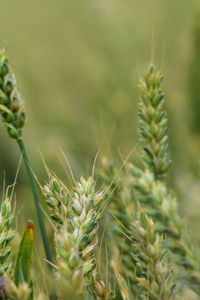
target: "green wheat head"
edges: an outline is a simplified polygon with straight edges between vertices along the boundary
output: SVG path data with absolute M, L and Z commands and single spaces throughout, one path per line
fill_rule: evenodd
M 155 230 L 160 234 L 165 236 L 164 244 L 166 248 L 170 249 L 174 257 L 174 262 L 184 268 L 180 272 L 180 276 L 189 287 L 199 294 L 200 290 L 199 262 L 198 253 L 192 247 L 186 235 L 183 221 L 179 215 L 177 205 L 177 200 L 175 195 L 167 187 L 164 179 L 170 162 L 168 148 L 167 125 L 167 119 L 166 114 L 163 110 L 163 94 L 160 85 L 163 76 L 154 72 L 154 68 L 150 67 L 148 72 L 141 81 L 139 92 L 139 101 L 140 135 L 143 147 L 143 153 L 142 160 L 145 166 L 144 170 L 132 165 L 128 168 L 133 176 L 132 181 L 132 185 L 135 191 L 135 197 L 140 204 L 145 210 L 148 216 L 152 217 L 155 223 Z
M 163 179 L 169 166 L 170 162 L 170 157 L 168 147 L 167 124 L 167 118 L 166 113 L 163 109 L 164 101 L 164 94 L 161 88 L 161 84 L 163 79 L 163 75 L 159 72 L 155 72 L 153 66 L 151 65 L 148 71 L 140 82 L 139 87 L 139 98 L 138 102 L 139 110 L 139 132 L 141 141 L 143 145 L 143 152 L 142 159 L 146 167 L 150 169 L 155 175 L 156 179 Z
M 24 126 L 25 120 L 25 113 L 23 107 L 22 99 L 20 94 L 18 90 L 15 76 L 10 67 L 9 63 L 8 58 L 4 50 L 0 51 L 0 110 L 2 118 L 4 124 L 7 129 L 8 133 L 12 138 L 19 139 L 21 134 L 20 133 L 20 129 Z
M 51 251 L 45 226 L 40 205 L 40 201 L 38 192 L 38 188 L 31 167 L 28 155 L 22 135 L 22 130 L 21 130 L 25 123 L 26 116 L 24 110 L 21 96 L 18 90 L 15 76 L 10 66 L 5 50 L 1 50 L 0 53 L 0 113 L 4 124 L 10 137 L 16 140 L 20 149 L 25 165 L 26 170 L 35 203 L 35 207 L 39 224 L 44 247 L 46 256 L 48 261 L 52 261 Z

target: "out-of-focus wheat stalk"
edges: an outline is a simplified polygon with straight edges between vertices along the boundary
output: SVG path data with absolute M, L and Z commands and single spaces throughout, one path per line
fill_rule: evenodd
M 151 217 L 148 216 L 145 211 L 134 197 L 131 186 L 132 178 L 127 170 L 127 165 L 119 176 L 114 176 L 115 167 L 106 160 L 104 160 L 103 168 L 104 172 L 102 176 L 105 182 L 108 178 L 107 184 L 113 182 L 113 193 L 109 205 L 109 211 L 112 215 L 113 231 L 112 229 L 113 239 L 116 244 L 113 248 L 112 266 L 114 270 L 115 276 L 122 296 L 124 300 L 137 298 L 142 299 L 168 299 L 173 299 L 176 293 L 175 284 L 175 268 L 168 251 L 163 246 L 164 235 L 159 235 L 155 230 L 156 225 Z M 111 178 L 115 178 L 114 182 Z
M 39 224 L 42 238 L 46 255 L 48 261 L 52 261 L 51 255 L 51 251 L 47 235 L 42 213 L 40 206 L 40 202 L 38 193 L 38 189 L 33 174 L 30 164 L 29 158 L 26 149 L 22 134 L 22 129 L 25 123 L 26 116 L 22 99 L 18 89 L 16 79 L 14 73 L 11 69 L 5 50 L 1 50 L 0 53 L 0 113 L 4 124 L 10 137 L 15 139 L 17 142 L 23 157 L 33 196 L 35 202 L 35 206 Z
M 104 157 L 101 164 L 101 168 L 99 172 L 102 179 L 106 186 L 107 194 L 107 198 L 110 197 L 108 213 L 109 217 L 109 222 L 113 224 L 111 229 L 109 225 L 109 230 L 107 234 L 107 238 L 111 240 L 111 246 L 110 244 L 112 258 L 111 265 L 114 271 L 121 295 L 122 295 L 123 299 L 130 299 L 131 295 L 135 294 L 137 288 L 135 284 L 134 264 L 134 260 L 132 258 L 132 242 L 131 238 L 127 238 L 127 236 L 124 231 L 129 229 L 133 215 L 135 207 L 135 203 L 132 197 L 131 190 L 128 185 L 127 174 L 124 167 L 118 175 L 118 170 L 114 163 L 108 159 Z

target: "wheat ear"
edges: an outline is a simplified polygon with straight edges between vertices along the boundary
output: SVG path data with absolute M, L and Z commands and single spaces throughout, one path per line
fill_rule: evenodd
M 135 195 L 141 206 L 145 208 L 148 215 L 151 216 L 156 223 L 156 231 L 166 236 L 167 238 L 164 243 L 167 248 L 174 254 L 174 260 L 178 265 L 183 267 L 184 272 L 180 271 L 180 276 L 187 284 L 191 288 L 200 295 L 200 287 L 199 260 L 197 252 L 193 250 L 191 245 L 186 236 L 182 219 L 179 215 L 177 208 L 177 200 L 175 195 L 167 187 L 164 179 L 170 162 L 168 147 L 167 124 L 167 119 L 166 114 L 163 110 L 164 96 L 160 85 L 163 77 L 160 72 L 156 73 L 151 65 L 149 70 L 140 83 L 139 90 L 139 107 L 140 129 L 140 135 L 143 148 L 143 153 L 142 160 L 145 166 L 144 171 L 132 165 L 130 167 L 130 171 L 133 175 L 132 184 L 135 190 Z

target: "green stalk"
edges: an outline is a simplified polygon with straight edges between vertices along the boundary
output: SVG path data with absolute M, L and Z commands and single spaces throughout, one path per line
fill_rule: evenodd
M 28 178 L 29 178 L 29 182 L 31 187 L 34 200 L 35 204 L 36 212 L 40 228 L 42 238 L 45 252 L 46 253 L 46 257 L 49 262 L 52 262 L 51 250 L 50 247 L 46 230 L 43 218 L 42 210 L 41 210 L 39 197 L 38 192 L 38 188 L 34 177 L 32 172 L 28 156 L 26 150 L 24 142 L 22 136 L 20 136 L 17 140 L 21 153 L 22 153 Z
M 36 211 L 40 228 L 47 260 L 51 262 L 51 253 L 43 218 L 39 200 L 38 188 L 34 177 L 31 169 L 29 159 L 25 147 L 22 136 L 22 129 L 24 126 L 26 118 L 26 114 L 23 105 L 22 98 L 17 87 L 16 79 L 14 74 L 10 67 L 10 65 L 6 54 L 3 49 L 0 53 L 0 114 L 2 118 L 4 124 L 10 137 L 16 140 L 23 156 L 27 173 L 34 198 Z

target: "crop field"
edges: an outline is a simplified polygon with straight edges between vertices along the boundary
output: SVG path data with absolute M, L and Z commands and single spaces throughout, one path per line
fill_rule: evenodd
M 200 4 L 198 0 L 151 0 L 104 0 L 10 1 L 1 2 L 0 17 L 0 225 L 0 300 L 191 300 L 200 299 L 200 62 Z

